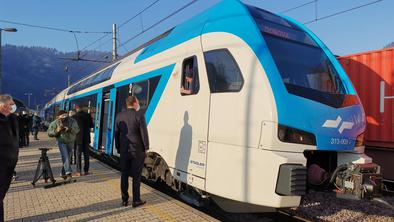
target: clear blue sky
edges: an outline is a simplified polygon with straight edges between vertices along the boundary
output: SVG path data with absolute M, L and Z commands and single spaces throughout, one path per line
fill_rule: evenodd
M 65 1 L 43 0 L 0 0 L 0 20 L 6 20 L 75 30 L 90 31 L 111 31 L 112 23 L 121 24 L 155 0 L 118 0 L 114 1 L 94 0 L 69 0 Z M 382 2 L 308 25 L 311 30 L 320 37 L 335 54 L 342 55 L 381 48 L 394 40 L 394 0 L 384 0 Z M 38 29 L 8 24 L 0 22 L 0 28 L 11 27 L 19 28 L 17 33 L 3 33 L 3 39 L 2 44 L 9 44 L 31 46 L 42 46 L 55 48 L 61 51 L 72 51 L 77 50 L 73 34 Z M 201 12 L 220 1 L 218 0 L 200 0 L 175 16 L 121 48 L 119 53 L 123 54 L 137 45 L 150 39 L 156 35 L 183 21 Z M 192 0 L 162 0 L 143 14 L 144 27 L 148 27 Z M 318 0 L 318 17 L 320 17 L 370 2 L 375 0 Z M 309 0 L 244 0 L 244 2 L 275 12 L 279 12 L 284 10 L 311 1 Z M 316 7 L 312 4 L 285 14 L 301 22 L 305 22 L 314 19 Z M 124 42 L 141 31 L 140 20 L 134 20 L 120 29 L 120 42 Z M 84 47 L 103 34 L 77 34 L 80 48 Z M 111 42 L 108 37 L 88 49 L 104 50 L 111 50 Z

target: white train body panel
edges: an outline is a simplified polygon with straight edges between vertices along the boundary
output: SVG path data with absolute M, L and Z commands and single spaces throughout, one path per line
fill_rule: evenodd
M 162 92 L 155 94 L 157 101 L 152 102 L 154 106 L 148 118 L 148 129 L 150 140 L 150 152 L 160 155 L 168 166 L 171 173 L 175 179 L 212 195 L 243 203 L 273 208 L 298 206 L 301 196 L 277 194 L 280 166 L 288 164 L 299 166 L 307 166 L 307 160 L 302 152 L 314 150 L 344 151 L 351 153 L 346 155 L 338 155 L 338 163 L 360 159 L 370 163 L 368 157 L 353 153 L 354 143 L 344 144 L 343 147 L 328 143 L 326 139 L 332 136 L 346 138 L 353 142 L 366 126 L 362 124 L 363 113 L 361 105 L 335 109 L 309 99 L 298 97 L 286 91 L 284 81 L 280 76 L 267 47 L 256 25 L 241 3 L 234 1 L 224 1 L 190 25 L 183 29 L 186 36 L 188 31 L 198 33 L 185 40 L 175 34 L 164 37 L 162 44 L 169 46 L 149 55 L 149 50 L 157 50 L 161 45 L 160 39 L 155 45 L 140 49 L 108 67 L 114 67 L 110 79 L 72 93 L 70 87 L 57 96 L 49 105 L 65 100 L 69 101 L 86 96 L 97 95 L 97 109 L 95 119 L 97 124 L 102 124 L 101 111 L 104 101 L 110 108 L 111 101 L 113 106 L 123 102 L 116 99 L 120 87 L 139 82 L 152 72 L 165 76 L 164 72 L 171 71 L 168 81 L 162 80 Z M 243 84 L 238 92 L 215 93 L 211 92 L 204 53 L 219 49 L 228 50 L 236 62 L 242 74 Z M 199 84 L 198 94 L 193 95 L 182 95 L 180 90 L 184 60 L 193 56 L 197 57 Z M 297 128 L 316 135 L 315 145 L 286 142 L 280 141 L 278 134 L 281 125 Z M 360 120 L 348 134 L 340 135 L 333 129 L 321 128 L 325 120 L 335 119 L 339 115 L 348 118 L 355 118 Z M 232 21 L 238 19 L 238 11 L 247 18 L 242 20 L 249 29 L 248 33 L 242 33 L 243 29 L 239 28 L 234 31 L 220 31 L 232 29 Z M 105 134 L 112 141 L 111 131 L 101 133 L 101 126 L 96 125 L 92 147 L 98 147 L 97 141 Z M 214 18 L 218 11 L 228 13 L 220 8 L 221 4 L 234 10 L 228 12 L 232 17 L 223 19 L 209 20 L 210 16 Z M 110 156 L 117 155 L 111 142 L 104 152 Z M 112 129 L 115 115 L 108 116 L 109 123 L 106 129 Z M 105 101 L 102 98 L 105 92 L 108 97 Z M 115 112 L 115 107 L 108 112 Z M 310 111 L 316 109 L 315 114 Z M 224 27 L 217 28 L 218 24 Z

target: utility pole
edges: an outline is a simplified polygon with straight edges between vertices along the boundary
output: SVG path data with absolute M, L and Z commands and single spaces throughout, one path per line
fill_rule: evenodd
M 67 74 L 67 87 L 71 86 L 70 85 L 70 73 L 68 73 L 69 68 L 68 67 L 67 65 L 65 68 L 66 69 L 64 69 Z
M 116 24 L 113 24 L 113 44 L 112 57 L 112 61 L 115 61 L 116 60 L 118 55 L 117 54 L 117 35 Z
M 3 83 L 2 85 L 3 80 L 2 75 L 2 57 L 1 53 L 2 55 L 1 46 L 1 33 L 2 31 L 9 32 L 17 32 L 17 29 L 13 28 L 0 28 L 0 93 L 4 92 L 3 91 L 2 88 L 3 90 Z
M 26 93 L 23 95 L 27 95 L 28 97 L 28 108 L 30 108 L 30 103 L 31 105 L 30 101 L 32 100 L 30 100 L 32 95 L 34 94 L 30 93 Z

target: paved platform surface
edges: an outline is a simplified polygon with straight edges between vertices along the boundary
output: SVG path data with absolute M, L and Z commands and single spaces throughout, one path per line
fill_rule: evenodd
M 16 170 L 18 179 L 11 184 L 11 187 L 5 199 L 5 221 L 119 221 L 215 221 L 217 220 L 144 184 L 141 187 L 141 198 L 147 200 L 147 204 L 139 208 L 125 207 L 120 206 L 121 201 L 120 196 L 120 174 L 117 170 L 112 169 L 96 160 L 91 157 L 91 175 L 76 178 L 77 182 L 48 189 L 44 189 L 45 182 L 41 180 L 37 183 L 35 188 L 31 185 L 40 155 L 39 147 L 48 147 L 53 148 L 48 154 L 53 172 L 56 180 L 60 181 L 61 160 L 59 151 L 55 144 L 55 141 L 49 138 L 43 133 L 39 135 L 40 141 L 33 141 L 30 147 L 20 149 L 19 159 Z M 76 165 L 72 165 L 74 171 Z

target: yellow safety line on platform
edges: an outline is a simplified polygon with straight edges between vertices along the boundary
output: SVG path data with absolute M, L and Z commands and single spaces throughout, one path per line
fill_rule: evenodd
M 165 221 L 169 221 L 173 222 L 177 221 L 175 218 L 168 214 L 163 211 L 157 207 L 148 203 L 143 207 L 148 210 L 156 216 L 161 220 Z M 120 187 L 119 183 L 119 179 L 111 179 L 107 176 L 105 176 L 109 174 L 103 173 L 99 173 L 99 171 L 92 171 L 93 176 L 97 176 L 101 179 L 105 181 L 105 183 L 109 185 L 114 189 L 119 192 L 120 192 L 119 187 Z

